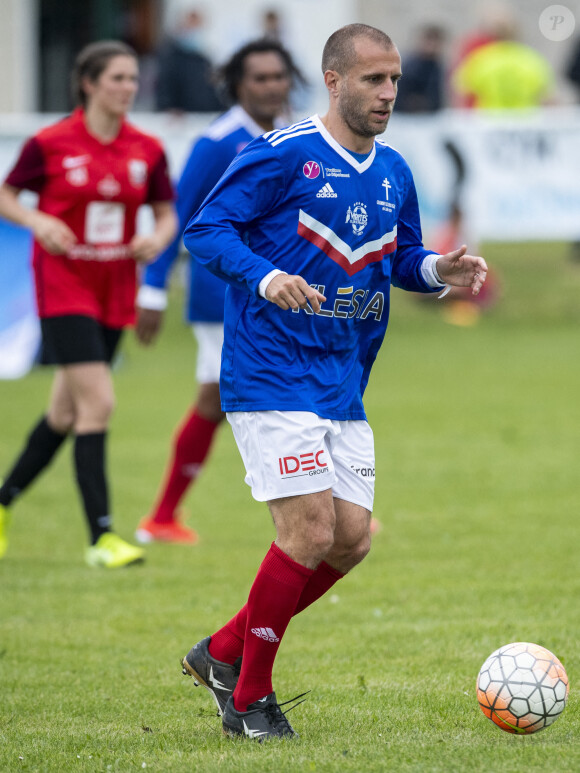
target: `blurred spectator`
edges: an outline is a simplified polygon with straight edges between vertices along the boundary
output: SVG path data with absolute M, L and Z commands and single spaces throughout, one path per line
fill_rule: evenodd
M 495 41 L 503 36 L 506 24 L 511 31 L 513 23 L 512 13 L 502 4 L 495 3 L 487 4 L 480 11 L 480 20 L 479 27 L 468 34 L 458 42 L 455 57 L 451 69 L 451 75 L 469 55 L 482 46 Z M 457 92 L 453 87 L 453 77 L 451 77 L 451 90 L 452 102 L 455 107 L 472 107 L 474 101 L 472 95 Z
M 454 179 L 452 185 L 447 219 L 430 235 L 429 241 L 435 251 L 442 254 L 453 251 L 468 243 L 476 245 L 476 237 L 471 231 L 461 203 L 464 197 L 464 189 L 467 171 L 464 158 L 457 144 L 452 139 L 446 139 L 443 148 L 454 170 Z M 495 305 L 500 294 L 500 280 L 495 270 L 489 268 L 485 285 L 479 295 L 474 296 L 469 292 L 464 292 L 465 288 L 448 286 L 442 307 L 443 318 L 450 324 L 466 327 L 475 325 L 484 311 Z M 417 296 L 422 300 L 427 300 L 425 296 Z
M 444 30 L 438 25 L 428 25 L 420 29 L 415 50 L 406 58 L 403 74 L 403 78 L 399 81 L 396 108 L 398 112 L 419 113 L 434 112 L 441 109 L 444 105 L 444 78 L 443 51 L 446 35 Z
M 485 33 L 494 39 L 472 49 L 457 66 L 452 77 L 452 84 L 459 94 L 463 95 L 473 107 L 481 109 L 513 109 L 534 107 L 546 103 L 553 87 L 554 75 L 551 67 L 547 60 L 534 49 L 516 40 L 516 20 L 506 11 L 495 16 Z
M 158 56 L 158 69 L 156 89 L 156 109 L 160 111 L 197 112 L 216 112 L 222 110 L 224 106 L 218 96 L 212 82 L 212 64 L 203 51 L 203 38 L 204 18 L 199 11 L 192 9 L 184 13 L 174 35 L 167 38 L 161 47 Z
M 271 40 L 282 43 L 284 38 L 283 26 L 280 14 L 274 9 L 265 10 L 262 16 L 262 35 L 264 39 Z
M 495 271 L 490 269 L 487 275 L 486 282 L 479 295 L 474 296 L 461 287 L 450 287 L 445 298 L 442 309 L 444 318 L 448 323 L 459 326 L 467 327 L 475 325 L 484 311 L 495 305 L 500 293 L 500 281 Z M 468 242 L 474 243 L 473 234 L 467 232 L 465 219 L 458 201 L 453 201 L 451 205 L 448 220 L 439 227 L 430 237 L 430 243 L 434 250 L 442 254 L 457 249 Z
M 289 37 L 288 30 L 283 17 L 278 10 L 269 7 L 260 16 L 260 36 L 262 40 L 281 44 L 297 63 L 297 73 L 305 68 L 299 62 L 299 58 Z M 308 111 L 310 99 L 310 89 L 307 80 L 300 74 L 294 81 L 290 101 L 291 113 L 303 113 Z

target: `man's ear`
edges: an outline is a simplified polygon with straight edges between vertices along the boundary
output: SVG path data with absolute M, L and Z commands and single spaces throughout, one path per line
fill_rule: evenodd
M 324 78 L 325 84 L 328 90 L 331 95 L 335 95 L 338 93 L 339 85 L 341 77 L 337 71 L 331 70 L 327 70 L 324 74 Z

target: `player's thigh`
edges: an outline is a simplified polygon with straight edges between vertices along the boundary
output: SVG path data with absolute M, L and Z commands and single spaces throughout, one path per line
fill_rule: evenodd
M 75 406 L 75 429 L 82 432 L 99 431 L 105 427 L 114 408 L 115 399 L 113 383 L 109 364 L 102 362 L 91 362 L 66 366 L 62 369 L 65 380 Z

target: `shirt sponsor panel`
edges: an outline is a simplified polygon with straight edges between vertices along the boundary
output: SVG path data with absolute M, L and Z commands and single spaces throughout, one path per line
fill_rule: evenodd
M 355 290 L 353 286 L 337 288 L 335 301 L 328 298 L 325 285 L 313 283 L 311 286 L 327 297 L 326 301 L 321 304 L 320 310 L 316 312 L 316 316 L 350 319 L 354 318 L 364 320 L 371 316 L 377 322 L 381 321 L 385 307 L 385 295 L 383 291 L 377 290 L 369 298 L 369 289 L 359 288 Z M 293 313 L 297 314 L 303 312 L 311 316 L 315 313 L 309 306 L 304 309 L 292 309 Z
M 120 244 L 110 245 L 77 244 L 73 246 L 67 254 L 67 257 L 74 260 L 91 260 L 104 262 L 133 258 L 129 245 Z
M 306 162 L 303 166 L 303 173 L 306 178 L 311 179 L 316 179 L 320 174 L 320 165 L 315 161 L 311 160 Z
M 85 230 L 85 241 L 89 244 L 119 244 L 123 239 L 125 227 L 125 204 L 95 201 L 89 203 L 86 209 Z
M 324 169 L 324 177 L 346 178 L 350 178 L 350 173 L 344 172 L 338 168 L 326 167 Z

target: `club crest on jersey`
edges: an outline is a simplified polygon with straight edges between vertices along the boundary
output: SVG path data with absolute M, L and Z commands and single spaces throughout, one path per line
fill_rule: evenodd
M 354 235 L 358 235 L 362 234 L 368 222 L 368 214 L 365 205 L 361 202 L 356 202 L 353 206 L 348 208 L 345 223 L 351 223 Z
M 115 178 L 112 174 L 107 174 L 97 185 L 97 189 L 100 195 L 106 198 L 112 198 L 120 193 L 121 187 L 120 183 Z
M 132 185 L 137 186 L 143 186 L 147 179 L 147 165 L 145 161 L 140 159 L 130 159 L 128 163 L 129 180 Z
M 320 174 L 320 165 L 316 162 L 311 160 L 306 162 L 303 167 L 303 173 L 306 178 L 311 179 L 316 179 Z

